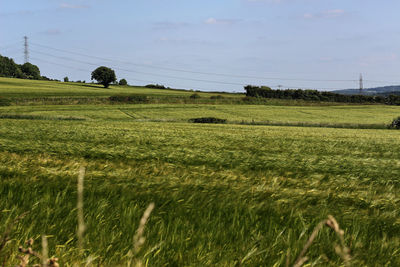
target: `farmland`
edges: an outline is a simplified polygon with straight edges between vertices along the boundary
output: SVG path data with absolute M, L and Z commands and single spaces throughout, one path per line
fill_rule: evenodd
M 154 202 L 155 208 L 146 226 L 146 240 L 137 257 L 150 266 L 214 265 L 227 266 L 284 266 L 288 259 L 293 263 L 316 225 L 330 214 L 336 218 L 345 232 L 345 240 L 351 251 L 353 265 L 382 265 L 395 266 L 400 264 L 400 132 L 383 128 L 400 113 L 400 107 L 375 105 L 355 106 L 301 106 L 280 104 L 262 105 L 201 104 L 197 103 L 183 104 L 106 104 L 24 105 L 13 103 L 9 106 L 0 107 L 0 211 L 0 236 L 7 223 L 25 211 L 30 211 L 13 229 L 12 238 L 0 255 L 0 259 L 16 264 L 17 247 L 30 237 L 40 241 L 35 245 L 39 251 L 41 234 L 48 235 L 49 254 L 57 256 L 64 267 L 71 263 L 84 264 L 89 258 L 97 264 L 108 266 L 126 263 L 141 216 L 149 203 Z M 108 90 L 90 87 L 81 91 L 82 86 L 50 82 L 34 82 L 0 78 L 0 95 L 10 99 L 56 97 L 107 97 L 113 94 L 137 94 L 189 97 L 193 92 L 117 87 Z M 329 228 L 323 228 L 307 254 L 313 266 L 336 266 L 344 263 L 333 248 L 339 240 Z M 86 227 L 83 255 L 77 248 L 76 182 L 79 166 L 86 166 L 84 186 L 84 210 Z M 214 125 L 189 123 L 187 119 L 206 116 L 227 119 L 227 124 Z M 371 125 L 370 129 L 339 129 L 334 126 L 344 126 Z M 292 126 L 244 125 L 255 122 L 292 124 Z M 294 127 L 300 123 L 329 125 L 333 127 Z M 199 93 L 204 99 L 212 93 Z M 241 96 L 226 94 L 225 98 Z

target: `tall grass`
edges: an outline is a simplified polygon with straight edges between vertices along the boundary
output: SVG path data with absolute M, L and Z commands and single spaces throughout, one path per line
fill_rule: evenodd
M 146 241 L 135 257 L 147 265 L 231 265 L 240 264 L 249 266 L 272 265 L 285 265 L 289 250 L 291 264 L 301 251 L 316 225 L 331 213 L 341 224 L 346 244 L 351 248 L 353 265 L 398 265 L 400 240 L 399 209 L 400 170 L 396 160 L 400 156 L 399 131 L 287 127 L 257 127 L 242 125 L 203 125 L 176 123 L 147 123 L 108 121 L 36 121 L 35 126 L 26 120 L 3 120 L 0 126 L 0 166 L 1 226 L 26 210 L 31 211 L 16 227 L 14 237 L 0 255 L 15 263 L 18 246 L 30 238 L 39 239 L 44 232 L 48 238 L 49 257 L 57 256 L 62 267 L 80 256 L 77 237 L 76 174 L 81 164 L 86 166 L 84 198 L 84 218 L 87 229 L 84 236 L 84 261 L 90 256 L 93 264 L 108 266 L 126 263 L 141 216 L 150 202 L 157 204 L 145 228 Z M 320 266 L 343 264 L 343 260 L 331 247 L 337 240 L 335 233 L 325 226 L 307 252 L 308 264 Z

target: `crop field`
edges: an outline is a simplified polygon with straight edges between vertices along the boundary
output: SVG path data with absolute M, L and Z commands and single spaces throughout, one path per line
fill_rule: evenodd
M 400 107 L 396 106 L 379 106 L 375 105 L 367 106 L 293 106 L 235 105 L 162 104 L 139 104 L 135 105 L 66 105 L 14 106 L 0 107 L 0 117 L 6 115 L 25 116 L 23 115 L 36 116 L 41 116 L 48 119 L 63 118 L 76 118 L 90 121 L 95 120 L 142 121 L 160 121 L 187 122 L 190 118 L 207 117 L 215 117 L 225 119 L 232 123 L 250 122 L 293 123 L 318 123 L 332 125 L 340 124 L 355 125 L 379 125 L 383 128 L 390 123 L 397 114 L 400 114 Z
M 95 266 L 126 266 L 134 246 L 134 237 L 144 211 L 150 203 L 156 204 L 145 227 L 145 242 L 133 256 L 147 266 L 278 266 L 293 265 L 315 227 L 329 215 L 333 215 L 344 231 L 344 240 L 350 251 L 352 266 L 400 266 L 400 131 L 384 129 L 346 129 L 319 127 L 269 126 L 241 125 L 240 122 L 307 123 L 385 125 L 400 114 L 400 108 L 392 106 L 297 106 L 168 104 L 86 105 L 15 105 L 0 107 L 0 236 L 18 215 L 28 211 L 25 217 L 12 225 L 10 240 L 0 252 L 0 261 L 18 265 L 18 247 L 30 238 L 36 239 L 33 249 L 41 251 L 41 235 L 47 235 L 49 255 L 58 257 L 61 266 L 84 265 L 91 261 Z M 329 227 L 323 227 L 307 252 L 309 266 L 344 266 L 343 260 L 335 251 L 335 245 L 341 242 Z M 77 177 L 80 166 L 86 166 L 83 209 L 86 228 L 82 250 L 78 249 L 77 230 Z M 189 118 L 212 116 L 229 120 L 227 124 L 189 124 Z M 13 94 L 2 84 L 0 96 Z M 40 85 L 35 91 L 41 94 Z

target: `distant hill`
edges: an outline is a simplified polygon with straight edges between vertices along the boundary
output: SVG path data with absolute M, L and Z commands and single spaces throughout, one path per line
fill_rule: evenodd
M 362 94 L 365 95 L 372 95 L 370 96 L 377 95 L 383 96 L 392 95 L 400 95 L 400 85 L 397 85 L 393 86 L 389 86 L 379 87 L 373 88 L 363 89 Z M 347 95 L 355 95 L 360 94 L 359 89 L 347 89 L 343 90 L 338 90 L 332 91 L 335 93 Z

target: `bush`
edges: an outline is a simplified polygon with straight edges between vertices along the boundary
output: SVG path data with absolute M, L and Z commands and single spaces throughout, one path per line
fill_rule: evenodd
M 221 99 L 225 98 L 221 95 L 214 95 L 209 98 L 211 99 Z
M 394 119 L 390 125 L 389 124 L 389 128 L 394 129 L 400 129 L 400 117 L 399 117 L 395 119 Z
M 189 119 L 189 122 L 196 123 L 210 123 L 221 124 L 226 123 L 227 120 L 226 119 L 222 119 L 213 117 L 204 117 L 200 118 L 195 118 Z
M 119 85 L 124 86 L 126 86 L 128 84 L 126 79 L 122 79 L 119 81 Z
M 129 96 L 111 96 L 109 97 L 109 101 L 114 102 L 134 103 L 146 103 L 149 101 L 147 96 L 145 95 L 133 95 Z
M 190 98 L 191 99 L 197 99 L 201 98 L 199 94 L 195 93 L 191 95 Z
M 155 84 L 149 84 L 144 86 L 147 88 L 160 89 L 165 89 L 167 88 L 163 85 Z

